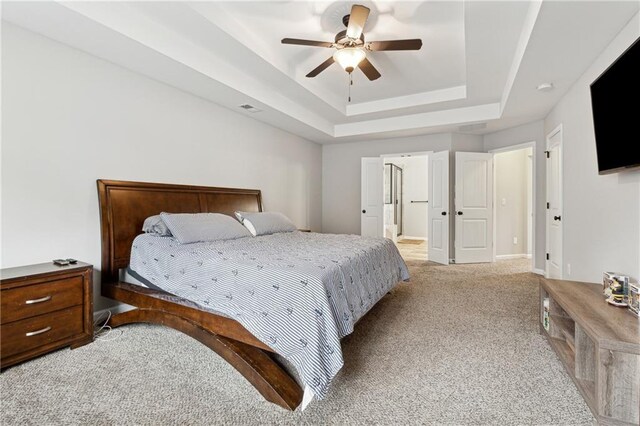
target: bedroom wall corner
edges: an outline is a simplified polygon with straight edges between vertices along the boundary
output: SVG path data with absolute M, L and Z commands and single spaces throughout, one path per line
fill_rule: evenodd
M 96 178 L 261 189 L 265 210 L 284 212 L 298 227 L 320 230 L 322 225 L 322 149 L 320 145 L 273 127 L 14 25 L 2 22 L 2 100 L 1 215 L 2 225 L 0 266 L 4 268 L 48 261 L 60 257 L 73 257 L 93 264 L 97 271 L 100 267 L 100 233 Z M 110 305 L 109 301 L 99 297 L 99 283 L 94 282 L 96 311 Z

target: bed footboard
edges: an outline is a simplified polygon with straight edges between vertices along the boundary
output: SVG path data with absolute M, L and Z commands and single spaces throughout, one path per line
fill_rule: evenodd
M 136 309 L 114 315 L 108 324 L 113 327 L 134 323 L 146 323 L 157 324 L 173 328 L 197 340 L 215 352 L 242 374 L 266 400 L 292 411 L 296 409 L 302 401 L 303 391 L 289 373 L 285 370 L 265 351 L 257 347 L 218 335 L 189 320 L 174 314 L 153 309 Z

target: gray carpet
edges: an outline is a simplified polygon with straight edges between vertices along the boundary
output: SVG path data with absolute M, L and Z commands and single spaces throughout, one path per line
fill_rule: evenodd
M 230 367 L 198 342 L 170 329 L 154 326 L 139 325 L 123 327 L 124 334 L 114 341 L 98 341 L 73 351 L 65 349 L 9 369 L 0 375 L 2 424 L 315 424 L 537 424 L 594 424 L 594 419 L 555 355 L 537 331 L 537 278 L 526 271 L 527 261 L 501 261 L 493 265 L 462 265 L 446 267 L 410 261 L 412 280 L 385 297 L 358 325 L 355 332 L 343 340 L 345 366 L 334 382 L 328 398 L 314 403 L 304 412 L 290 413 L 268 403 Z

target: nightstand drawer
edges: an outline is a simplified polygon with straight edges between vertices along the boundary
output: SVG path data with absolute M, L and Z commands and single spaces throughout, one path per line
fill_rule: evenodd
M 2 337 L 1 346 L 1 354 L 2 358 L 29 351 L 38 347 L 66 339 L 76 335 L 80 335 L 83 331 L 83 313 L 82 306 L 76 306 L 74 307 L 35 317 L 13 322 L 8 324 L 3 324 L 0 328 L 0 333 Z
M 36 316 L 59 310 L 65 308 L 83 304 L 83 279 L 80 275 L 75 277 L 5 290 L 1 291 L 1 305 L 0 316 L 2 325 L 13 321 Z

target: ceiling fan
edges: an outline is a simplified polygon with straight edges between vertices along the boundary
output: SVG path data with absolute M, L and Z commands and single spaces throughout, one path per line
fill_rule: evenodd
M 367 52 L 382 51 L 419 50 L 422 46 L 422 39 L 393 40 L 365 42 L 363 30 L 370 12 L 370 8 L 360 5 L 353 5 L 350 14 L 343 17 L 342 22 L 348 28 L 336 34 L 334 42 L 326 42 L 288 38 L 281 39 L 282 44 L 287 44 L 331 48 L 335 48 L 336 52 L 329 58 L 305 76 L 310 78 L 314 77 L 336 62 L 350 75 L 356 67 L 360 68 L 367 78 L 372 81 L 382 76 L 367 58 Z

